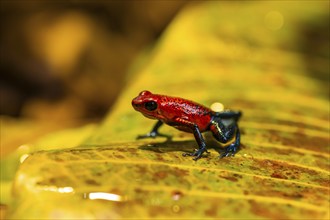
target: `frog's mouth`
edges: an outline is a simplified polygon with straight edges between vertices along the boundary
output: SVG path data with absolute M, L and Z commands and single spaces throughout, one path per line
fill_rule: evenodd
M 144 116 L 150 119 L 158 119 L 154 116 L 143 112 L 141 112 Z
M 154 112 L 140 110 L 140 113 L 144 115 L 146 117 L 150 119 L 159 120 L 164 120 L 164 117 L 162 115 L 159 111 L 160 110 L 152 111 Z
M 144 115 L 146 117 L 152 119 L 156 119 L 156 118 L 153 114 L 152 112 L 147 111 L 143 108 L 141 104 L 133 103 L 132 104 L 133 108 L 137 111 Z

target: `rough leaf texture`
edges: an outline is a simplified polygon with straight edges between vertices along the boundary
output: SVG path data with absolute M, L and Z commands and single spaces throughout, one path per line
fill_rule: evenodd
M 37 152 L 30 155 L 19 168 L 14 185 L 15 203 L 8 217 L 17 218 L 153 218 L 157 217 L 188 218 L 212 217 L 216 218 L 321 219 L 329 218 L 329 114 L 329 103 L 323 84 L 309 75 L 305 57 L 297 45 L 300 36 L 297 27 L 314 22 L 315 17 L 327 14 L 328 2 L 284 4 L 260 3 L 246 3 L 245 7 L 224 2 L 209 2 L 188 7 L 173 21 L 147 62 L 132 78 L 127 90 L 122 94 L 113 110 L 105 120 L 78 148 Z M 131 108 L 130 102 L 140 91 L 147 89 L 154 92 L 178 96 L 194 100 L 208 106 L 217 101 L 224 103 L 225 107 L 242 110 L 244 115 L 240 123 L 242 133 L 242 147 L 235 157 L 219 159 L 217 151 L 221 151 L 221 145 L 214 141 L 210 135 L 205 134 L 211 153 L 196 162 L 180 155 L 184 152 L 191 151 L 197 147 L 192 135 L 181 132 L 169 127 L 160 128 L 162 132 L 173 136 L 172 141 L 161 138 L 135 141 L 136 135 L 148 132 L 155 122 L 145 118 Z M 92 199 L 96 192 L 107 193 L 107 198 Z M 276 15 L 273 22 L 268 23 L 272 18 L 274 10 Z

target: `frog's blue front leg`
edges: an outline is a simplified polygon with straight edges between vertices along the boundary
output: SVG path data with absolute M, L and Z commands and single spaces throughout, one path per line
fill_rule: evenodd
M 193 160 L 197 160 L 203 156 L 201 155 L 205 152 L 209 153 L 208 152 L 207 150 L 205 141 L 199 129 L 198 125 L 186 120 L 181 118 L 177 118 L 175 121 L 180 124 L 190 128 L 192 129 L 196 142 L 198 143 L 199 149 L 194 152 L 190 153 L 184 153 L 183 156 L 194 156 Z
M 170 137 L 164 134 L 160 134 L 158 131 L 158 130 L 163 124 L 163 122 L 159 120 L 158 120 L 156 124 L 154 126 L 150 132 L 144 135 L 141 135 L 137 136 L 137 139 L 150 138 L 154 138 L 158 136 L 162 136 L 167 138 L 171 138 Z

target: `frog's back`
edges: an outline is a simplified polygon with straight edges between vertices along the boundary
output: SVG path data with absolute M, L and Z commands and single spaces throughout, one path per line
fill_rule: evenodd
M 174 97 L 165 96 L 161 98 L 161 108 L 162 114 L 168 119 L 164 122 L 177 128 L 180 130 L 188 131 L 186 128 L 180 128 L 180 126 L 172 125 L 176 123 L 173 120 L 176 118 L 180 118 L 188 121 L 198 125 L 198 126 L 202 132 L 207 129 L 209 125 L 211 118 L 211 110 L 203 105 L 197 103 L 186 99 Z

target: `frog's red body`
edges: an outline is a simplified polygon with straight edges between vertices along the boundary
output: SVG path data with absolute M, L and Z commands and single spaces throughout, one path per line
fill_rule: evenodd
M 133 99 L 132 104 L 135 109 L 143 114 L 149 118 L 161 120 L 163 122 L 180 130 L 188 132 L 194 132 L 189 128 L 187 126 L 183 126 L 177 119 L 183 119 L 196 124 L 199 128 L 202 133 L 207 130 L 210 124 L 211 118 L 211 110 L 208 108 L 192 101 L 180 98 L 161 95 L 144 92 L 143 94 Z M 141 103 L 152 101 L 157 102 L 158 108 L 154 111 L 147 111 Z
M 200 148 L 197 152 L 190 154 L 185 154 L 195 156 L 196 161 L 206 149 L 206 145 L 201 133 L 210 130 L 218 141 L 225 143 L 229 141 L 236 131 L 236 143 L 227 147 L 228 149 L 224 156 L 233 155 L 236 151 L 236 149 L 239 145 L 239 131 L 236 123 L 241 114 L 240 112 L 229 111 L 218 113 L 213 112 L 208 108 L 192 101 L 181 98 L 155 94 L 148 91 L 142 91 L 137 97 L 132 100 L 132 105 L 134 109 L 140 112 L 146 117 L 159 120 L 154 127 L 151 132 L 146 135 L 139 137 L 155 137 L 159 135 L 158 128 L 164 123 L 183 131 L 193 133 Z M 225 125 L 224 120 L 228 119 L 232 121 L 229 126 Z

